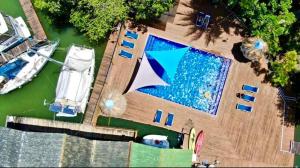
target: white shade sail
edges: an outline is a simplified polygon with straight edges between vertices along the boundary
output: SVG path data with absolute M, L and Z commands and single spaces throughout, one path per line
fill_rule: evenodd
M 170 85 L 168 84 L 158 76 L 151 66 L 148 59 L 144 53 L 139 69 L 133 82 L 128 91 L 129 92 L 133 91 L 140 88 L 148 86 L 156 86 L 159 85 L 166 86 Z

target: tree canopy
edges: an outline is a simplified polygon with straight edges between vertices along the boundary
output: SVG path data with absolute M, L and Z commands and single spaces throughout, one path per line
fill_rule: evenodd
M 132 16 L 134 16 L 134 19 L 139 20 L 137 21 L 143 20 L 147 20 L 160 17 L 162 14 L 170 9 L 174 3 L 174 0 L 133 0 L 128 2 Z
M 288 84 L 290 75 L 293 72 L 297 69 L 298 60 L 297 59 L 297 52 L 295 51 L 290 51 L 286 53 L 281 61 L 275 61 L 271 63 L 272 65 L 271 79 L 273 84 L 277 86 L 284 86 Z
M 85 33 L 91 40 L 97 41 L 103 38 L 112 28 L 115 25 L 120 21 L 124 21 L 127 17 L 127 13 L 128 9 L 124 4 L 124 0 L 81 0 L 76 8 L 72 10 L 70 18 L 70 22 L 81 31 Z
M 243 0 L 238 1 L 236 0 L 228 0 L 228 4 L 232 6 L 240 9 L 239 15 L 246 21 L 246 23 L 250 30 L 252 35 L 260 37 L 267 42 L 270 50 L 270 52 L 274 57 L 278 52 L 282 50 L 280 43 L 280 36 L 288 34 L 292 24 L 296 21 L 295 15 L 291 11 L 292 4 L 292 0 Z
M 71 23 L 88 37 L 90 40 L 97 41 L 104 38 L 107 34 L 118 22 L 122 22 L 130 16 L 133 20 L 138 21 L 148 20 L 160 17 L 160 15 L 169 10 L 170 6 L 171 8 L 175 0 L 34 0 L 34 6 L 48 13 L 52 19 L 52 21 L 58 22 Z

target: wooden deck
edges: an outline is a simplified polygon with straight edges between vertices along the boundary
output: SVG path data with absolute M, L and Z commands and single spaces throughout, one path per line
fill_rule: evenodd
M 88 104 L 87 110 L 86 110 L 83 123 L 86 124 L 96 126 L 98 116 L 93 116 L 98 109 L 99 111 L 99 107 L 97 107 L 97 103 L 103 90 L 103 87 L 107 78 L 109 71 L 111 67 L 112 60 L 115 50 L 116 49 L 120 33 L 122 27 L 120 24 L 120 28 L 119 30 L 112 33 L 109 38 L 109 41 L 104 52 L 102 59 L 93 88 Z
M 136 131 L 134 130 L 118 128 L 108 127 L 95 127 L 87 125 L 75 123 L 66 122 L 50 120 L 41 119 L 24 117 L 8 116 L 7 115 L 6 123 L 10 122 L 14 123 L 37 126 L 54 128 L 69 129 L 75 131 L 87 132 L 91 133 L 102 134 L 119 136 L 123 136 L 130 137 L 134 139 L 136 138 Z
M 24 12 L 26 17 L 27 17 L 27 21 L 30 25 L 32 32 L 33 30 L 34 35 L 35 36 L 33 36 L 35 40 L 43 40 L 47 39 L 46 33 L 45 32 L 41 24 L 33 6 L 31 2 L 31 0 L 19 0 L 20 3 Z
M 278 94 L 278 90 L 269 84 L 264 82 L 264 75 L 257 75 L 249 63 L 240 62 L 238 57 L 234 56 L 232 51 L 236 43 L 242 42 L 243 36 L 241 27 L 236 19 L 230 14 L 226 15 L 226 11 L 219 9 L 216 15 L 211 14 L 213 18 L 209 27 L 206 31 L 196 28 L 192 21 L 188 21 L 183 15 L 192 15 L 199 11 L 209 12 L 215 10 L 214 7 L 199 6 L 199 8 L 193 10 L 190 0 L 181 0 L 173 23 L 167 23 L 166 30 L 162 31 L 149 27 L 147 33 L 138 32 L 139 36 L 138 40 L 134 40 L 124 37 L 124 30 L 121 34 L 117 48 L 114 53 L 113 59 L 113 63 L 109 71 L 107 79 L 104 84 L 104 90 L 113 88 L 123 91 L 127 88 L 132 76 L 138 60 L 142 56 L 148 35 L 153 34 L 176 42 L 185 44 L 202 50 L 206 50 L 223 56 L 232 59 L 232 64 L 230 68 L 219 106 L 217 116 L 212 116 L 204 112 L 136 91 L 125 94 L 127 101 L 127 109 L 125 113 L 121 118 L 168 129 L 179 132 L 183 130 L 187 133 L 190 125 L 194 126 L 197 132 L 203 130 L 205 134 L 205 139 L 202 151 L 200 156 L 198 156 L 199 161 L 207 160 L 211 161 L 218 160 L 221 162 L 218 166 L 293 166 L 294 155 L 281 151 L 281 141 L 284 147 L 288 148 L 289 141 L 293 140 L 294 130 L 293 126 L 284 127 L 285 132 L 283 139 L 281 131 L 283 127 L 281 115 L 282 111 Z M 236 96 L 237 93 L 242 93 L 242 84 L 250 84 L 260 87 L 259 93 L 255 94 L 256 102 L 252 103 L 245 102 Z M 241 103 L 252 106 L 254 110 L 250 113 L 246 113 L 235 109 L 236 103 Z M 175 115 L 173 127 L 169 127 L 163 126 L 168 112 L 172 112 Z M 161 124 L 152 123 L 156 109 L 160 109 L 164 111 Z M 134 54 L 134 58 L 128 59 L 118 56 L 119 49 L 124 49 Z M 124 39 L 135 43 L 135 49 L 125 48 L 119 44 Z M 100 110 L 97 110 L 93 120 L 97 120 L 97 116 L 101 115 Z M 186 147 L 188 138 L 185 137 L 184 147 Z

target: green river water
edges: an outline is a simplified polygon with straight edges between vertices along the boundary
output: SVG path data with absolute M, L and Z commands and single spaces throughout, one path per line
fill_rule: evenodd
M 0 126 L 3 126 L 7 115 L 11 115 L 31 117 L 50 119 L 55 118 L 52 112 L 48 111 L 48 107 L 43 105 L 45 99 L 49 102 L 53 101 L 55 97 L 55 90 L 57 81 L 60 71 L 61 67 L 59 65 L 49 62 L 48 62 L 41 72 L 29 83 L 23 86 L 23 87 L 5 95 L 0 95 Z M 93 47 L 96 51 L 96 66 L 95 73 L 97 73 L 99 66 L 106 44 L 106 42 L 100 43 L 98 44 L 94 43 L 90 43 L 87 38 L 77 31 L 73 27 L 69 27 L 57 28 L 56 26 L 49 24 L 45 16 L 40 12 L 37 13 L 46 33 L 49 40 L 54 40 L 59 39 L 60 43 L 59 47 L 54 54 L 52 58 L 59 60 L 63 62 L 67 52 L 67 48 L 73 43 Z M 0 11 L 5 12 L 5 13 L 14 17 L 22 16 L 25 21 L 26 18 L 20 5 L 18 0 L 0 0 Z M 75 118 L 61 118 L 56 117 L 55 120 L 62 120 L 76 122 L 81 122 L 84 116 L 80 115 Z

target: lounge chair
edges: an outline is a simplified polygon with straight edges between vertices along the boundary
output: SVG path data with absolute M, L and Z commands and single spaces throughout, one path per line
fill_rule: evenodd
M 203 22 L 205 15 L 203 12 L 199 12 L 197 16 L 196 25 L 196 26 L 201 27 L 202 27 Z
M 55 113 L 58 113 L 62 111 L 62 107 L 61 104 L 57 103 L 52 103 L 54 104 L 50 104 L 49 109 L 51 111 Z
M 207 29 L 210 19 L 210 15 L 206 15 L 203 20 L 202 28 Z
M 154 120 L 153 122 L 158 123 L 162 122 L 161 121 L 161 119 L 163 112 L 162 110 L 157 110 L 155 115 Z
M 125 36 L 129 38 L 136 39 L 134 40 L 138 39 L 138 34 L 137 34 L 134 32 L 130 31 L 126 31 Z
M 257 99 L 253 96 L 246 94 L 242 94 L 241 97 L 243 100 L 250 102 L 255 102 L 255 99 Z
M 132 48 L 130 49 L 134 48 L 134 43 L 124 40 L 123 40 L 121 45 L 128 48 Z
M 174 121 L 174 114 L 172 113 L 168 113 L 168 114 L 165 124 L 167 126 L 172 126 Z
M 252 112 L 252 110 L 253 110 L 251 106 L 249 106 L 241 104 L 237 104 L 236 107 L 236 109 L 238 109 L 245 112 Z
M 242 86 L 242 90 L 249 91 L 247 92 L 257 93 L 259 90 L 259 88 L 257 87 L 245 84 Z
M 133 55 L 133 54 L 123 50 L 121 50 L 119 54 L 121 56 L 125 58 L 127 58 L 131 59 Z

